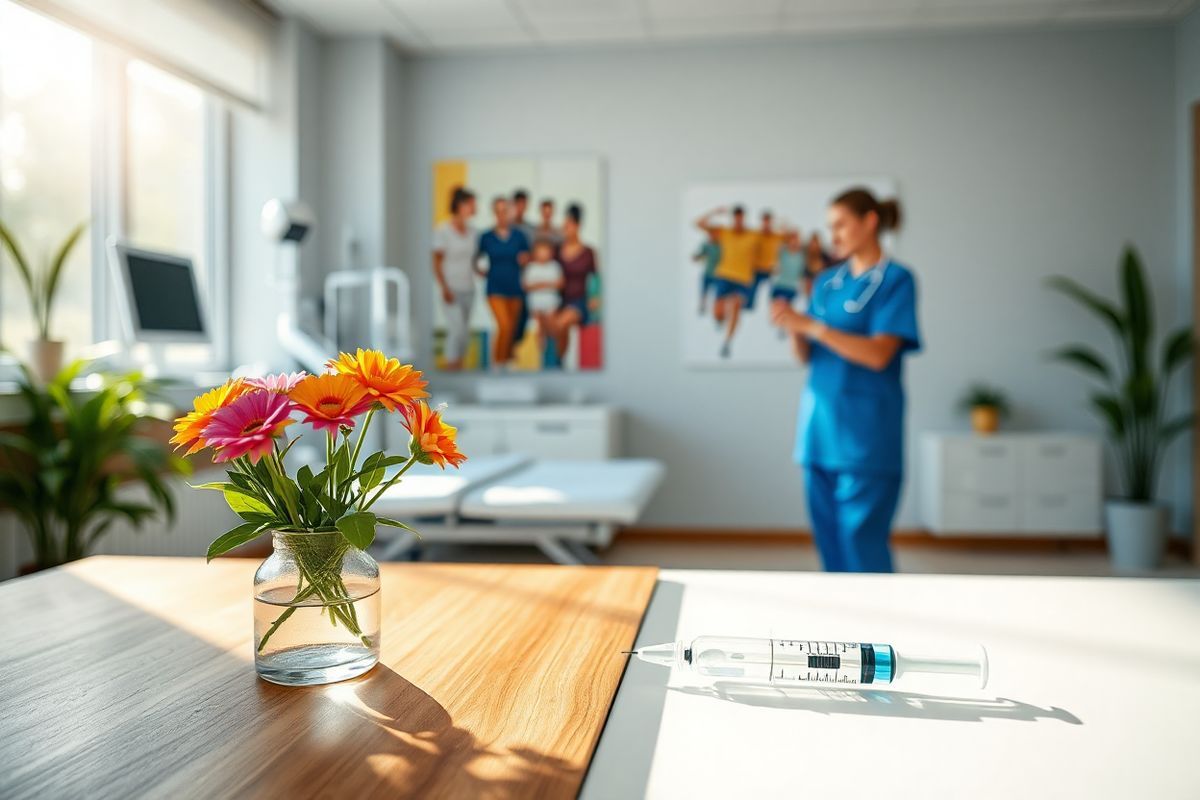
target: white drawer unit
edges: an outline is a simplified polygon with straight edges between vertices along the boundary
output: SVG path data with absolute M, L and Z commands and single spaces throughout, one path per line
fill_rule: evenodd
M 1103 445 L 1096 438 L 1075 434 L 1000 434 L 988 436 L 927 433 L 921 439 L 921 510 L 923 524 L 930 532 L 941 535 L 996 535 L 1099 536 L 1102 529 L 1103 486 Z
M 519 453 L 535 458 L 596 460 L 613 458 L 619 455 L 619 413 L 611 407 L 595 405 L 533 405 L 512 407 L 471 405 L 453 405 L 446 412 L 447 421 L 458 428 L 459 448 L 469 456 L 496 455 Z M 397 418 L 394 428 L 389 431 L 389 446 L 394 449 L 396 443 L 405 441 L 407 434 Z

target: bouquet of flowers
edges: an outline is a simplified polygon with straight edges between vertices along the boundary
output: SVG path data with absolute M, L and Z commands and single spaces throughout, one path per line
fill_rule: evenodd
M 412 530 L 401 522 L 374 514 L 371 506 L 416 463 L 458 466 L 467 458 L 456 448 L 456 429 L 443 421 L 440 410 L 431 409 L 422 398 L 428 397 L 421 372 L 381 353 L 359 349 L 354 355 L 344 353 L 329 362 L 330 371 L 323 374 L 291 373 L 256 379 L 234 379 L 195 398 L 193 410 L 176 421 L 171 442 L 191 455 L 210 447 L 214 462 L 226 464 L 228 480 L 194 487 L 222 491 L 227 504 L 244 522 L 217 538 L 208 549 L 209 560 L 268 531 L 285 533 L 340 532 L 341 536 L 304 537 L 312 542 L 294 550 L 301 581 L 292 602 L 318 601 L 328 606 L 331 620 L 360 637 L 339 571 L 348 546 L 364 550 L 373 542 L 377 524 Z M 379 412 L 398 413 L 411 436 L 407 455 L 389 455 L 379 450 L 359 459 L 372 418 Z M 284 460 L 300 435 L 287 442 L 284 432 L 299 418 L 325 439 L 325 462 L 318 471 L 304 464 L 290 476 Z M 272 631 L 287 618 L 290 608 L 277 622 Z M 269 632 L 257 645 L 261 651 Z

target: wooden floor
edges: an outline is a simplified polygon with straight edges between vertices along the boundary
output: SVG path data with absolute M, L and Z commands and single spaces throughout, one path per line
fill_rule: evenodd
M 726 534 L 711 536 L 700 533 L 688 535 L 619 535 L 611 547 L 599 553 L 601 563 L 616 565 L 650 565 L 668 568 L 819 571 L 821 562 L 811 542 L 798 537 L 763 536 L 748 532 L 743 541 Z M 989 542 L 975 546 L 960 542 L 941 544 L 934 540 L 900 537 L 894 547 L 898 571 L 910 573 L 1105 576 L 1115 575 L 1104 550 L 1096 543 L 1058 544 L 1012 544 Z M 425 549 L 423 559 L 443 561 L 510 561 L 544 563 L 547 559 L 533 547 L 429 545 Z M 1160 577 L 1200 577 L 1200 570 L 1177 552 L 1168 555 L 1162 569 L 1147 574 Z

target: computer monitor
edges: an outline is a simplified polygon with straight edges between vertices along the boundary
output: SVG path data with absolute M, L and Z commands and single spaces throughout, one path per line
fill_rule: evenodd
M 182 256 L 138 248 L 124 242 L 109 241 L 110 259 L 120 291 L 127 334 L 132 341 L 154 344 L 181 343 L 208 343 L 210 339 L 206 319 L 198 290 L 192 259 Z

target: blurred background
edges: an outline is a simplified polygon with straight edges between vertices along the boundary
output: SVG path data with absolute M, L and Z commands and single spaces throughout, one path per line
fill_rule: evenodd
M 710 568 L 817 569 L 800 469 L 792 462 L 799 401 L 807 375 L 768 320 L 766 287 L 724 354 L 706 301 L 695 216 L 714 206 L 744 205 L 753 230 L 764 211 L 828 248 L 825 209 L 837 191 L 864 183 L 901 202 L 905 223 L 884 245 L 916 277 L 924 351 L 906 360 L 905 484 L 893 532 L 900 571 L 1055 574 L 1196 574 L 1194 441 L 1184 423 L 1197 398 L 1193 363 L 1159 358 L 1170 332 L 1195 329 L 1200 138 L 1200 12 L 1192 0 L 189 0 L 0 0 L 0 221 L 45 291 L 30 291 L 10 247 L 0 253 L 0 420 L 8 470 L 56 446 L 29 434 L 30 410 L 51 384 L 84 398 L 123 374 L 129 414 L 170 420 L 201 390 L 233 376 L 317 368 L 339 350 L 377 346 L 423 369 L 477 470 L 419 482 L 395 511 L 431 533 L 424 542 L 381 540 L 378 553 L 395 558 L 643 563 Z M 455 188 L 474 192 L 473 230 L 491 229 L 502 197 L 506 222 L 558 249 L 572 206 L 580 212 L 579 239 L 595 261 L 561 300 L 575 314 L 550 334 L 529 314 L 517 320 L 510 362 L 496 356 L 502 328 L 480 276 L 462 273 L 459 312 L 446 297 L 446 230 Z M 85 552 L 199 555 L 233 517 L 217 494 L 184 492 L 183 476 L 164 478 L 176 514 L 121 515 Z M 1154 311 L 1149 343 L 1154 413 L 1124 407 L 1126 383 L 1058 352 L 1075 345 L 1124 370 L 1128 335 L 1103 314 L 1135 302 Z M 23 507 L 16 491 L 0 521 L 0 579 L 41 562 L 29 533 L 47 509 Z M 1162 523 L 1113 531 L 1112 498 L 1163 511 Z M 1047 284 L 1060 275 L 1104 302 L 1100 311 Z M 1144 492 L 1129 486 L 1130 457 L 1153 474 Z M 397 427 L 374 434 L 389 449 L 408 446 Z M 1130 252 L 1145 291 L 1130 297 Z M 146 423 L 143 437 L 162 443 L 170 429 Z M 77 442 L 85 456 L 96 431 L 76 431 Z M 1126 423 L 1145 431 L 1131 455 Z M 41 463 L 51 487 L 63 465 Z M 77 371 L 54 377 L 76 358 L 88 359 Z M 212 468 L 197 458 L 193 484 Z M 148 491 L 132 479 L 120 496 Z

